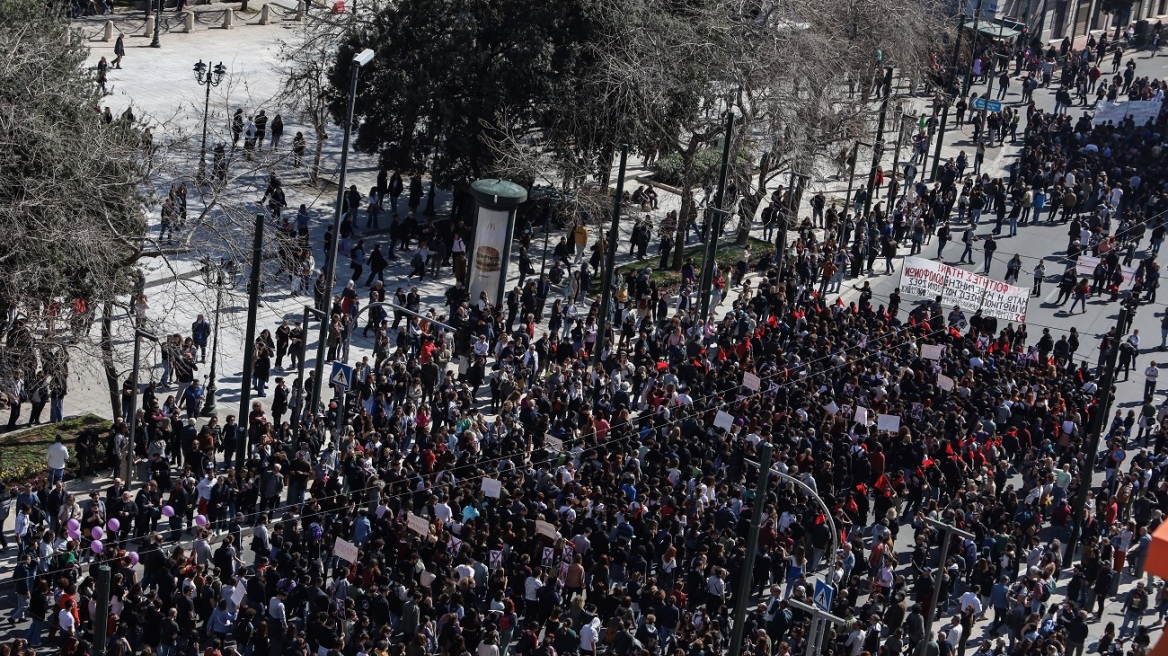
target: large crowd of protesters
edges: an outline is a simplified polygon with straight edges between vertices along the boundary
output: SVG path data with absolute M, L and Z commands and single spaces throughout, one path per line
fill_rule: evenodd
M 1154 375 L 1141 409 L 1103 421 L 1102 454 L 1089 452 L 1089 427 L 1113 391 L 1099 388 L 1104 355 L 1118 347 L 1130 366 L 1143 365 L 1137 335 L 1111 332 L 1094 348 L 1075 335 L 953 311 L 934 301 L 904 308 L 899 294 L 879 299 L 865 283 L 855 303 L 834 299 L 845 276 L 857 277 L 904 242 L 948 241 L 951 222 L 976 228 L 982 212 L 996 212 L 997 224 L 1063 221 L 1072 241 L 1060 283 L 1076 294 L 1154 301 L 1164 221 L 1163 114 L 1154 124 L 1095 125 L 1066 114 L 1041 111 L 1026 107 L 1022 154 L 1006 179 L 967 175 L 961 157 L 946 163 L 933 186 L 909 177 L 890 217 L 879 206 L 859 223 L 830 206 L 822 232 L 810 217 L 797 227 L 788 258 L 763 254 L 717 276 L 720 317 L 703 322 L 686 292 L 676 302 L 639 271 L 621 281 L 613 308 L 575 304 L 590 288 L 578 225 L 572 228 L 552 267 L 573 270 L 553 304 L 547 277 L 525 281 L 500 309 L 453 284 L 444 309 L 418 317 L 373 315 L 374 354 L 357 362 L 349 401 L 311 412 L 303 399 L 312 382 L 277 378 L 269 403 L 256 401 L 244 434 L 234 416 L 197 426 L 202 390 L 192 372 L 206 354 L 206 325 L 167 342 L 165 380 L 147 390 L 138 415 L 121 417 L 107 437 L 85 433 L 74 445 L 52 445 L 47 478 L 0 494 L 0 514 L 15 514 L 15 535 L 0 530 L 0 547 L 16 546 L 11 620 L 22 628 L 2 654 L 23 654 L 50 644 L 67 656 L 91 653 L 98 638 L 109 655 L 301 656 L 713 656 L 730 652 L 735 603 L 748 597 L 742 654 L 781 656 L 806 652 L 810 616 L 790 600 L 810 602 L 817 578 L 834 585 L 832 612 L 845 622 L 826 629 L 825 653 L 876 656 L 989 654 L 1079 656 L 1108 604 L 1122 604 L 1123 623 L 1107 626 L 1094 648 L 1146 653 L 1153 616 L 1168 614 L 1168 589 L 1142 569 L 1167 504 L 1168 403 L 1158 406 Z M 105 470 L 132 449 L 136 478 L 79 499 L 59 479 L 71 448 L 83 474 Z M 354 235 L 356 201 L 342 235 L 355 274 L 340 296 L 316 298 L 342 328 L 354 318 L 365 253 Z M 265 376 L 303 358 L 303 329 L 287 324 L 261 337 Z M 465 263 L 465 229 L 426 235 L 422 274 Z M 1083 469 L 1099 467 L 1071 568 L 1062 567 Z M 1035 57 L 1038 82 L 1046 60 L 1057 62 L 1070 89 L 1096 60 L 1068 49 Z M 771 476 L 764 497 L 755 494 L 761 444 L 773 445 L 773 466 L 816 492 Z M 1101 256 L 1101 285 L 1081 291 L 1073 260 L 1087 251 Z M 1162 97 L 1162 82 L 1121 75 L 1120 88 L 1133 97 Z M 96 626 L 99 569 L 112 568 L 108 625 Z M 1141 258 L 1135 278 L 1109 290 L 1123 257 Z M 932 518 L 974 535 L 943 543 Z M 346 359 L 354 323 L 330 347 L 330 358 Z M 746 552 L 753 513 L 762 506 L 757 549 Z M 415 291 L 401 288 L 398 305 L 421 310 Z M 371 300 L 385 297 L 384 283 L 370 276 Z M 881 415 L 898 417 L 894 429 L 882 430 Z M 748 588 L 738 580 L 753 562 Z M 903 560 L 896 543 L 914 545 Z M 942 603 L 931 606 L 937 579 Z M 612 313 L 603 334 L 597 318 Z M 412 208 L 422 196 L 411 183 Z

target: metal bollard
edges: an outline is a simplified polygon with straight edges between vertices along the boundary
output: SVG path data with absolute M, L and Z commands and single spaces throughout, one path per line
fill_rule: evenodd
M 265 3 L 261 9 L 261 15 L 259 23 L 261 25 L 266 25 L 270 24 L 270 6 Z
M 234 27 L 234 11 L 229 8 L 225 10 L 226 12 L 224 20 L 222 26 L 223 29 L 230 29 Z
M 156 16 L 152 15 L 146 19 L 145 23 L 144 36 L 148 37 L 152 37 L 154 33 L 155 26 Z
M 193 11 L 187 11 L 184 15 L 184 25 L 183 29 L 184 33 L 191 33 L 194 28 L 194 23 L 195 19 Z
M 102 41 L 107 42 L 113 40 L 113 36 L 114 26 L 112 20 L 107 20 L 105 24 L 103 36 Z

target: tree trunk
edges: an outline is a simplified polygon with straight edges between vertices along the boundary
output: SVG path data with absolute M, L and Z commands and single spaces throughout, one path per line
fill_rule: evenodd
M 691 176 L 687 174 L 683 185 L 681 189 L 682 195 L 676 229 L 674 255 L 671 269 L 676 272 L 681 271 L 685 258 L 684 254 L 688 229 L 688 218 L 691 212 L 693 204 L 692 192 L 693 184 L 689 182 Z M 687 166 L 687 170 L 692 167 Z
M 615 153 L 614 149 L 610 144 L 601 154 L 599 158 L 598 174 L 601 190 L 607 192 L 610 181 L 612 177 L 612 163 Z
M 101 335 L 100 345 L 102 364 L 105 372 L 107 385 L 110 397 L 112 417 L 116 419 L 121 417 L 121 385 L 120 378 L 114 358 L 112 330 L 112 320 L 114 308 L 112 301 L 106 300 L 102 306 Z
M 310 170 L 310 182 L 315 185 L 319 181 L 324 142 L 327 138 L 327 132 L 323 124 L 318 122 L 314 127 L 316 134 L 316 141 L 314 147 L 313 163 Z
M 752 193 L 744 193 L 742 197 L 742 216 L 746 216 L 745 220 L 740 219 L 736 241 L 736 245 L 745 246 L 748 242 L 753 221 L 759 206 L 765 198 L 767 193 L 767 180 L 770 173 L 771 156 L 769 152 L 762 154 L 759 163 L 758 185 Z

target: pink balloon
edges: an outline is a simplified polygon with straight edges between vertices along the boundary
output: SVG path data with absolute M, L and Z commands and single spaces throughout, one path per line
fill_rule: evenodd
M 100 554 L 104 551 L 104 546 L 100 540 L 94 539 L 90 545 L 90 549 L 96 554 Z
M 67 528 L 71 531 L 75 531 L 79 532 L 81 524 L 76 518 L 68 520 L 67 524 Z
M 94 526 L 91 531 L 91 535 L 93 540 L 97 541 L 102 539 L 104 535 L 104 530 L 99 526 Z
M 161 508 L 161 514 L 166 517 L 170 517 L 174 516 L 175 512 L 173 508 L 168 505 Z
M 139 554 L 136 552 L 129 552 L 128 556 L 130 560 L 132 566 L 136 566 L 139 561 Z
M 196 516 L 194 520 L 196 525 L 202 527 L 207 525 L 208 521 L 205 516 L 200 514 Z
M 107 525 L 108 530 L 113 531 L 118 531 L 120 528 L 120 521 L 116 518 L 112 518 L 108 520 Z

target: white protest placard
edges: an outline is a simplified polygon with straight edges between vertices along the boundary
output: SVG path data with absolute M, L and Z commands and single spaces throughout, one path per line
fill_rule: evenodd
M 428 537 L 430 533 L 430 525 L 426 519 L 411 512 L 407 517 L 407 524 L 408 528 L 423 537 Z
M 1010 285 L 1002 282 L 987 278 L 985 284 L 985 293 L 980 308 L 984 316 L 989 316 L 1013 322 L 1021 322 L 1025 320 L 1028 304 L 1031 294 L 1029 288 Z
M 451 536 L 449 539 L 447 547 L 448 553 L 451 557 L 457 556 L 463 541 L 458 538 Z
M 333 554 L 342 560 L 352 563 L 357 563 L 359 559 L 359 551 L 356 545 L 339 537 L 335 541 L 333 549 Z
M 973 312 L 981 307 L 985 291 L 985 282 L 989 279 L 978 274 L 955 267 L 947 267 L 948 271 L 945 280 L 945 285 L 942 296 L 942 304 L 956 306 L 965 311 Z
M 903 262 L 900 281 L 901 293 L 905 295 L 930 298 L 934 298 L 943 294 L 948 266 L 938 262 L 916 257 L 906 257 Z
M 856 406 L 853 417 L 853 422 L 866 426 L 868 423 L 868 415 L 867 408 L 863 406 Z
M 492 550 L 489 555 L 489 565 L 491 569 L 502 569 L 504 562 L 503 550 Z
M 423 570 L 420 576 L 423 587 L 429 587 L 433 582 L 436 578 L 436 575 L 426 570 Z
M 558 537 L 558 533 L 553 525 L 543 520 L 535 520 L 536 535 L 543 535 L 554 540 Z
M 742 382 L 743 386 L 752 391 L 759 391 L 761 385 L 761 381 L 759 377 L 753 373 L 749 372 L 744 372 Z
M 734 423 L 734 417 L 728 413 L 719 410 L 716 415 L 714 421 L 714 426 L 728 431 L 731 429 Z
M 924 359 L 933 360 L 940 360 L 942 356 L 944 349 L 943 345 L 922 345 L 921 350 L 921 355 Z
M 241 582 L 236 584 L 233 590 L 231 599 L 236 608 L 239 607 L 246 595 L 246 586 Z
M 836 402 L 832 401 L 826 405 L 822 406 L 825 411 L 832 415 L 836 415 L 839 411 L 839 407 Z
M 901 418 L 897 415 L 878 414 L 877 425 L 878 430 L 883 431 L 895 432 L 899 431 Z
M 483 492 L 487 497 L 496 498 L 500 498 L 502 486 L 500 481 L 492 478 L 483 478 L 481 482 L 481 488 Z
M 938 375 L 937 383 L 940 388 L 945 391 L 951 391 L 955 388 L 955 383 L 954 379 L 948 376 L 942 375 Z
M 541 562 L 542 567 L 551 567 L 554 563 L 554 549 L 549 547 L 544 548 Z

